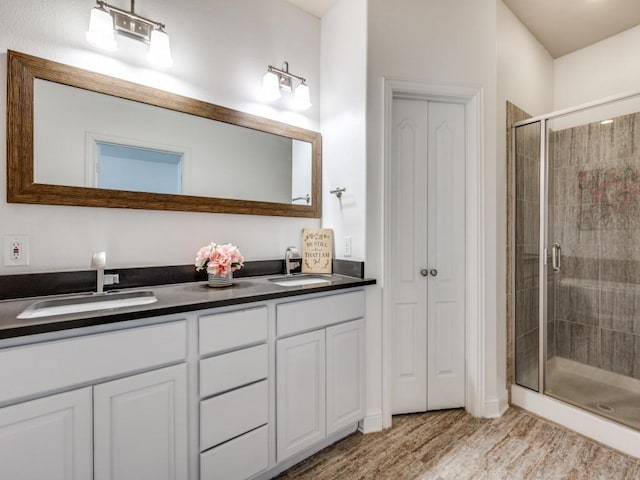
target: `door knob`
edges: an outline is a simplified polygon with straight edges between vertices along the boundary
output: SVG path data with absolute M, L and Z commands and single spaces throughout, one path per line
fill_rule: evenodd
M 436 277 L 438 273 L 437 269 L 431 269 L 429 272 L 431 276 Z
M 422 276 L 426 277 L 429 273 L 427 269 L 422 269 L 420 272 Z

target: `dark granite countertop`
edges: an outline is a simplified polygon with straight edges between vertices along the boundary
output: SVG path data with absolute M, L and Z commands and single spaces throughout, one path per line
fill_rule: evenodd
M 209 288 L 205 282 L 193 282 L 131 289 L 131 291 L 153 291 L 158 301 L 153 304 L 29 319 L 17 319 L 18 314 L 35 302 L 63 297 L 72 297 L 73 295 L 39 297 L 0 301 L 0 339 L 36 334 L 158 316 L 268 300 L 375 284 L 376 280 L 333 274 L 329 283 L 282 287 L 267 280 L 275 275 L 263 277 L 251 277 L 235 279 L 233 287 L 221 288 Z

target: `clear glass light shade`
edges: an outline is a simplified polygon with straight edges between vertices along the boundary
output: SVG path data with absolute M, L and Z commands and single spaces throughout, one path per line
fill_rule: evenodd
M 95 7 L 91 9 L 89 29 L 86 33 L 86 38 L 89 44 L 97 48 L 110 51 L 114 51 L 117 49 L 117 45 L 114 32 L 112 16 L 105 10 L 99 7 Z
M 304 83 L 302 83 L 296 87 L 295 92 L 295 107 L 301 110 L 306 110 L 312 106 L 310 99 L 310 94 L 309 87 Z
M 173 63 L 173 59 L 171 55 L 170 43 L 168 35 L 163 30 L 154 29 L 151 34 L 149 50 L 147 56 L 148 61 L 156 66 L 165 67 L 170 67 Z
M 263 93 L 265 101 L 273 101 L 279 99 L 281 96 L 278 75 L 272 72 L 268 71 L 263 77 Z

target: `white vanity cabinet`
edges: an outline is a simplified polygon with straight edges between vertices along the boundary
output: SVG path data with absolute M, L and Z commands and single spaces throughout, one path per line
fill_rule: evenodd
M 13 403 L 0 409 L 0 478 L 15 480 L 87 479 L 104 480 L 182 480 L 188 478 L 187 425 L 186 321 L 176 321 L 9 348 L 0 350 L 0 403 Z M 18 403 L 24 397 L 41 397 Z M 65 393 L 49 393 L 67 389 Z
M 365 304 L 363 291 L 355 291 L 277 305 L 277 333 L 280 338 L 276 341 L 277 440 L 277 460 L 280 462 L 314 445 L 340 430 L 356 423 L 364 417 L 364 322 Z
M 325 336 L 325 330 L 318 330 L 308 333 L 297 335 L 277 341 L 276 355 L 277 401 L 277 459 L 281 461 L 307 448 L 324 439 L 326 435 L 326 413 Z
M 326 409 L 326 434 L 330 435 L 364 418 L 365 398 L 364 382 L 365 374 L 364 362 L 365 358 L 365 332 L 364 319 L 360 319 L 326 328 Z
M 199 362 L 200 418 L 200 480 L 244 480 L 269 469 L 269 410 L 271 405 L 269 391 L 268 310 L 266 306 L 202 316 L 199 319 L 199 353 L 202 358 Z
M 0 478 L 16 480 L 57 480 L 88 479 L 92 478 L 92 389 L 88 387 L 13 405 L 0 409 Z
M 187 369 L 185 363 L 96 385 L 94 389 L 94 480 L 179 480 L 187 478 Z
M 57 332 L 0 343 L 0 480 L 264 480 L 272 477 L 321 448 L 354 431 L 358 421 L 364 419 L 364 371 L 365 291 L 359 288 L 261 301 L 224 307 Z

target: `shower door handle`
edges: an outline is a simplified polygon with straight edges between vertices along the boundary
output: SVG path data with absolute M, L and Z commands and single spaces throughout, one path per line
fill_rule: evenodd
M 561 268 L 561 247 L 559 243 L 554 243 L 552 249 L 552 267 L 554 272 L 560 272 Z

